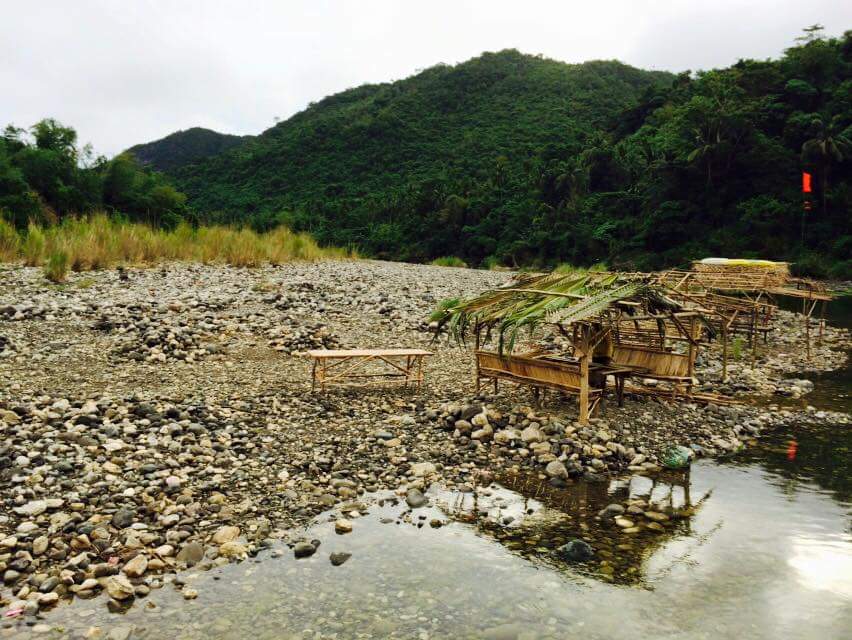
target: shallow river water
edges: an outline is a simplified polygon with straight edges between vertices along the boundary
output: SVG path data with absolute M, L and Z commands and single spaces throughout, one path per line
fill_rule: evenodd
M 432 492 L 432 505 L 412 512 L 394 499 L 374 503 L 349 535 L 335 535 L 332 522 L 323 521 L 306 531 L 323 542 L 315 556 L 297 561 L 289 550 L 279 557 L 262 556 L 244 563 L 183 576 L 201 592 L 197 600 L 185 602 L 172 585 L 153 592 L 123 615 L 108 614 L 102 599 L 75 602 L 45 616 L 52 630 L 41 637 L 79 635 L 92 625 L 142 638 L 482 638 L 849 638 L 852 629 L 851 432 L 801 432 L 779 435 L 728 461 L 694 463 L 690 474 L 577 487 L 557 492 L 516 480 L 514 491 L 496 484 L 476 495 Z M 664 533 L 630 537 L 594 524 L 593 513 L 613 500 L 650 493 L 651 499 L 684 507 L 684 517 Z M 571 566 L 557 559 L 550 550 L 577 535 L 584 535 L 611 560 Z M 331 566 L 329 552 L 346 551 L 353 555 L 343 566 Z M 516 519 L 508 526 L 493 524 L 509 514 Z M 15 634 L 25 638 L 32 633 L 18 626 Z M 796 439 L 795 458 L 790 454 L 789 440 Z M 431 528 L 431 520 L 440 520 L 445 526 Z

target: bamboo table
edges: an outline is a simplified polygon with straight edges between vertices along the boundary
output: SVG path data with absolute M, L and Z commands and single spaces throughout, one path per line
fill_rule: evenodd
M 311 350 L 307 352 L 312 361 L 312 391 L 319 384 L 322 391 L 329 385 L 343 386 L 357 378 L 403 378 L 405 387 L 410 382 L 416 383 L 418 391 L 421 387 L 424 379 L 423 370 L 423 359 L 434 354 L 432 352 L 420 349 L 364 349 L 362 350 Z M 380 363 L 385 365 L 385 371 L 367 373 L 364 368 L 370 363 Z

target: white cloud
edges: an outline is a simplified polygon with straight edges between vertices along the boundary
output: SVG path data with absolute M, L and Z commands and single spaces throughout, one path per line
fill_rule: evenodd
M 198 125 L 233 133 L 257 133 L 272 125 L 274 116 L 286 117 L 329 94 L 367 82 L 396 80 L 439 62 L 456 63 L 482 53 L 510 47 L 570 62 L 613 57 L 641 67 L 674 70 L 727 66 L 741 57 L 763 58 L 778 56 L 805 25 L 821 21 L 833 36 L 852 26 L 852 3 L 822 0 L 805 3 L 789 0 L 698 3 L 691 0 L 605 0 L 597 3 L 562 1 L 543 2 L 434 0 L 425 4 L 383 0 L 293 2 L 279 1 L 148 0 L 132 2 L 103 0 L 43 0 L 37 3 L 6 3 L 0 14 L 0 85 L 3 89 L 0 123 L 27 126 L 49 115 L 77 128 L 82 141 L 91 141 L 99 152 L 112 154 L 136 143 L 159 138 L 175 130 Z

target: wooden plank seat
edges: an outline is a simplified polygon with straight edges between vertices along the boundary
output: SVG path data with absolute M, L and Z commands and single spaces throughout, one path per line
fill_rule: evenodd
M 581 377 L 579 363 L 554 358 L 530 357 L 525 355 L 499 354 L 495 352 L 477 350 L 475 354 L 476 360 L 476 385 L 479 390 L 481 380 L 493 380 L 496 389 L 498 379 L 532 387 L 534 389 L 551 389 L 579 396 L 581 389 Z M 600 402 L 604 392 L 602 387 L 589 387 L 589 412 L 593 412 Z
M 406 388 L 410 382 L 415 383 L 419 391 L 424 380 L 423 359 L 434 354 L 422 349 L 357 349 L 355 350 L 311 350 L 306 353 L 312 360 L 312 391 L 318 384 L 323 392 L 327 386 L 344 386 L 350 384 L 355 379 L 374 379 L 403 378 Z M 379 364 L 379 370 L 367 371 L 370 364 Z

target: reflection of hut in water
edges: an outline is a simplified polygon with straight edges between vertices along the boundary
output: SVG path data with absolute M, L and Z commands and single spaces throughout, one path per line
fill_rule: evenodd
M 512 551 L 527 557 L 537 557 L 551 564 L 565 565 L 554 551 L 571 540 L 581 539 L 591 545 L 595 555 L 589 562 L 572 566 L 597 579 L 623 584 L 642 584 L 646 578 L 643 572 L 645 561 L 672 538 L 691 534 L 690 519 L 708 496 L 693 504 L 689 487 L 689 471 L 660 474 L 654 478 L 638 477 L 604 483 L 580 483 L 557 489 L 534 476 L 512 473 L 499 479 L 501 485 L 516 493 L 517 503 L 500 506 L 505 500 L 488 501 L 488 496 L 472 497 L 449 507 L 454 518 L 471 521 Z

